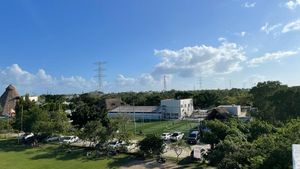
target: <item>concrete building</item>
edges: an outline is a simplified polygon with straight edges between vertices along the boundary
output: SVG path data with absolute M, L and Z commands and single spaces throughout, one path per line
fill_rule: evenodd
M 293 165 L 293 169 L 300 169 L 300 145 L 298 144 L 293 144 L 292 147 L 292 151 Z
M 141 120 L 160 120 L 162 117 L 161 110 L 159 106 L 120 106 L 116 108 L 110 111 L 109 110 L 108 116 L 113 118 L 114 117 L 123 116 L 127 116 L 132 119 Z
M 243 116 L 245 113 L 242 113 L 241 108 L 241 106 L 239 105 L 221 105 L 217 107 L 222 108 L 223 108 L 227 110 L 231 115 L 239 117 Z
M 38 102 L 39 100 L 39 96 L 29 96 L 28 99 L 32 102 Z M 25 100 L 25 97 L 24 98 Z
M 161 100 L 161 103 L 162 115 L 164 119 L 184 119 L 182 118 L 187 117 L 191 116 L 194 110 L 193 103 L 193 99 L 183 99 L 179 100 L 173 99 L 167 99 L 165 100 Z

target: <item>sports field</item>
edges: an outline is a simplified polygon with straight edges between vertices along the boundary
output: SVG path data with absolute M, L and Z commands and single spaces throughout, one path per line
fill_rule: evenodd
M 183 132 L 186 134 L 192 129 L 198 126 L 199 124 L 199 123 L 191 121 L 183 120 L 174 120 L 172 121 L 165 121 L 145 122 L 136 122 L 136 132 L 138 135 L 141 131 L 144 135 L 149 134 L 156 134 L 160 135 L 161 133 L 168 132 L 173 132 L 178 131 Z M 131 122 L 130 125 L 127 126 L 127 129 L 133 132 L 134 132 L 134 122 Z

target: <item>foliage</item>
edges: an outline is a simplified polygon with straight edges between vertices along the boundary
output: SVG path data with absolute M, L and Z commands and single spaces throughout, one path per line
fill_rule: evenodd
M 188 144 L 187 145 L 185 141 L 181 139 L 181 140 L 175 142 L 170 145 L 170 149 L 174 151 L 177 157 L 176 156 L 176 161 L 178 164 L 179 160 L 179 157 L 182 153 L 185 148 L 190 146 Z
M 138 143 L 138 144 L 140 151 L 141 154 L 146 157 L 159 156 L 163 153 L 165 146 L 163 141 L 159 136 L 153 135 L 147 135 L 143 140 Z
M 203 91 L 205 92 L 201 92 L 194 96 L 194 101 L 195 107 L 204 108 L 208 108 L 219 105 L 220 103 L 220 98 L 218 94 L 216 93 L 218 92 L 208 91 Z
M 76 127 L 80 129 L 84 126 L 90 121 L 100 120 L 103 125 L 103 126 L 108 127 L 109 120 L 108 120 L 107 116 L 107 112 L 105 108 L 105 104 L 103 99 L 102 99 L 97 95 L 88 94 L 84 94 L 72 100 L 72 105 L 69 106 L 73 108 L 71 119 L 73 120 L 72 124 L 76 126 Z
M 280 128 L 276 128 L 272 125 L 266 122 L 256 119 L 250 122 L 239 122 L 233 119 L 225 122 L 210 121 L 207 125 L 209 129 L 209 134 L 217 136 L 213 139 L 220 141 L 211 150 L 206 158 L 210 161 L 210 164 L 224 169 L 237 168 L 256 169 L 279 168 L 291 168 L 292 160 L 291 153 L 292 144 L 300 144 L 300 119 L 292 119 Z M 217 127 L 226 128 L 226 130 L 214 129 Z M 220 134 L 220 130 L 224 135 Z
M 107 130 L 102 124 L 100 121 L 89 121 L 85 126 L 81 134 L 81 138 L 88 141 L 95 143 L 93 144 L 98 144 L 98 143 L 102 144 L 106 143 L 109 139 L 109 134 L 108 136 Z

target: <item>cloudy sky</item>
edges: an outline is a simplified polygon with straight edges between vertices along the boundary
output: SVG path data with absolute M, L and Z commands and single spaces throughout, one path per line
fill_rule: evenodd
M 104 92 L 163 90 L 163 77 L 166 77 L 167 89 L 178 89 L 182 90 L 227 88 L 234 87 L 240 88 L 254 86 L 258 81 L 277 80 L 289 85 L 300 85 L 300 0 L 223 0 L 191 0 L 187 1 L 177 0 L 75 0 L 55 0 L 49 1 L 27 0 L 0 1 L 0 92 L 9 84 L 14 84 L 21 94 L 28 93 L 32 94 L 53 93 L 78 93 L 97 90 L 96 69 L 95 61 L 105 61 L 103 87 Z

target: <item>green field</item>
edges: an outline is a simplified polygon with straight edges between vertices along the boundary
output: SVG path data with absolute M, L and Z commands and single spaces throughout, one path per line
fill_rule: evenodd
M 139 134 L 141 130 L 144 135 L 149 134 L 156 134 L 160 135 L 161 134 L 164 132 L 173 132 L 178 131 L 183 132 L 186 134 L 192 129 L 198 126 L 199 124 L 199 123 L 191 121 L 183 120 L 174 120 L 170 121 L 166 121 L 146 122 L 136 122 L 136 130 L 137 134 Z M 131 125 L 127 125 L 127 130 L 134 132 L 134 122 L 133 122 L 129 124 Z
M 129 161 L 130 161 L 131 157 L 127 155 L 121 155 L 108 158 L 98 159 L 88 159 L 85 155 L 87 150 L 80 148 L 72 148 L 72 152 L 68 152 L 66 148 L 61 148 L 57 145 L 45 145 L 35 148 L 27 147 L 22 145 L 18 145 L 16 140 L 0 140 L 0 168 L 3 169 L 94 169 L 113 168 L 117 168 L 123 164 L 123 165 Z

